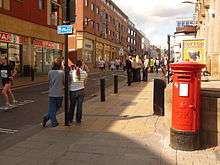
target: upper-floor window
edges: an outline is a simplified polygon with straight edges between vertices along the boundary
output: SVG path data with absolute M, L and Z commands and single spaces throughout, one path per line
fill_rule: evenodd
M 47 4 L 51 6 L 49 6 L 50 12 L 48 12 L 48 15 L 50 19 L 49 24 L 50 25 L 56 26 L 61 24 L 62 23 L 62 19 L 58 19 L 61 18 L 62 18 L 62 8 L 61 4 L 58 3 L 58 0 L 52 0 L 50 4 Z M 42 5 L 45 5 L 45 0 L 42 0 L 44 4 Z M 42 8 L 45 9 L 45 6 Z
M 45 8 L 44 4 L 44 0 L 38 0 L 38 5 L 40 10 L 43 10 Z
M 99 8 L 100 7 L 96 6 L 96 14 L 99 14 Z
M 100 27 L 98 26 L 100 26 L 98 22 L 96 25 L 96 30 L 99 31 L 100 29 Z
M 3 0 L 0 0 L 0 8 L 4 7 L 3 6 Z
M 91 3 L 91 8 L 92 12 L 94 9 L 94 5 L 95 4 Z
M 85 6 L 88 6 L 88 0 L 85 0 Z
M 10 10 L 10 0 L 0 0 L 0 8 L 2 8 L 6 10 Z

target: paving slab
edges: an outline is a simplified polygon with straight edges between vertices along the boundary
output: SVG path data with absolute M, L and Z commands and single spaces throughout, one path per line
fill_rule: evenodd
M 120 93 L 116 95 L 108 91 L 108 96 L 106 102 L 100 102 L 99 98 L 94 98 L 84 103 L 83 108 L 83 117 L 81 125 L 74 124 L 68 127 L 64 126 L 64 114 L 58 115 L 59 127 L 53 128 L 47 127 L 40 132 L 17 144 L 7 149 L 0 153 L 0 164 L 15 165 L 48 165 L 73 165 L 147 165 L 178 165 L 182 164 L 187 165 L 191 164 L 195 165 L 220 164 L 220 152 L 210 149 L 190 152 L 180 151 L 176 151 L 169 146 L 169 130 L 164 117 L 154 116 L 152 109 L 152 83 L 136 83 L 129 87 L 125 86 L 120 89 Z

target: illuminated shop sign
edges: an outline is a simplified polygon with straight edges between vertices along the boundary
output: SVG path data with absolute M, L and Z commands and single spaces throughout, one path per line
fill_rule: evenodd
M 33 40 L 33 45 L 37 47 L 51 49 L 57 49 L 62 50 L 63 49 L 63 45 L 62 44 L 53 42 L 47 41 L 36 39 Z
M 22 37 L 18 36 L 19 35 L 9 34 L 11 33 L 0 32 L 0 41 L 9 43 L 22 44 Z

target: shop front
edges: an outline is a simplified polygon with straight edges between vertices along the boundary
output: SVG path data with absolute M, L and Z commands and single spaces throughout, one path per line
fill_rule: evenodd
M 6 58 L 8 59 L 8 63 L 10 63 L 14 65 L 16 70 L 17 70 L 18 74 L 20 74 L 22 69 L 22 43 L 24 39 L 24 37 L 9 33 L 4 32 L 0 32 L 0 58 Z
M 93 57 L 94 59 L 93 54 L 93 49 L 94 51 L 93 46 L 93 41 L 91 40 L 85 39 L 84 42 L 84 48 L 83 55 L 83 59 L 85 63 L 91 65 L 93 61 Z
M 106 45 L 104 47 L 104 61 L 109 62 L 110 60 L 111 55 L 111 51 L 110 46 Z
M 104 59 L 104 55 L 103 57 L 104 54 L 103 51 L 104 47 L 102 43 L 97 42 L 96 45 L 96 63 L 97 63 L 102 59 Z
M 33 39 L 33 47 L 34 61 L 33 59 L 34 64 L 33 64 L 35 69 L 38 74 L 44 74 L 48 73 L 48 72 L 51 68 L 54 60 L 59 57 L 63 57 L 63 44 L 54 42 L 37 39 Z

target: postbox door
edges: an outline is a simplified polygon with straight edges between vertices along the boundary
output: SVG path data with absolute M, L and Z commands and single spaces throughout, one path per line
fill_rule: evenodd
M 195 112 L 194 111 L 194 107 L 195 103 L 193 91 L 194 91 L 191 76 L 189 78 L 185 77 L 185 79 L 178 79 L 178 81 L 176 82 L 174 82 L 174 89 L 173 87 L 174 93 L 174 100 L 173 115 L 173 127 L 178 130 L 182 130 L 193 131 L 195 127 L 195 120 L 197 117 Z

